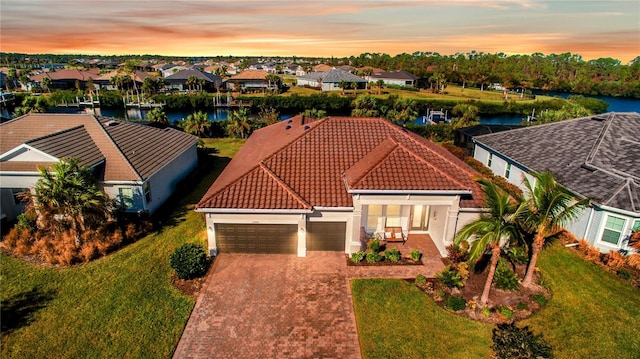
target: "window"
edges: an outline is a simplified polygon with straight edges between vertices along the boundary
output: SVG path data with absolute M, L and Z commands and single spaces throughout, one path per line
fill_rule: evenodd
M 640 219 L 636 220 L 635 220 L 633 225 L 632 228 L 632 232 L 636 232 L 636 231 L 640 230 Z
M 147 203 L 151 202 L 152 198 L 151 195 L 150 186 L 149 182 L 145 182 L 143 185 L 143 188 L 145 199 Z
M 401 206 L 399 205 L 387 205 L 386 208 L 386 226 L 389 227 L 397 227 L 401 226 Z
M 613 244 L 617 246 L 621 237 L 625 222 L 625 219 L 609 215 L 607 215 L 607 219 L 603 233 L 601 239 L 604 242 Z
M 368 205 L 367 224 L 367 231 L 374 231 L 377 227 L 377 223 L 379 217 L 382 217 L 382 205 Z
M 492 163 L 493 155 L 494 154 L 490 153 L 488 158 L 487 167 L 491 167 Z
M 509 179 L 510 174 L 511 170 L 511 163 L 508 163 L 505 170 L 505 178 Z
M 134 207 L 133 189 L 131 188 L 126 188 L 123 187 L 119 188 L 119 197 L 120 203 L 124 208 L 128 209 Z

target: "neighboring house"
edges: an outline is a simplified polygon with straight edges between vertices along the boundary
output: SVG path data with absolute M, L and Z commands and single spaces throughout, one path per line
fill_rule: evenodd
M 263 70 L 245 70 L 231 77 L 225 81 L 226 87 L 233 90 L 242 89 L 265 89 L 269 88 L 274 89 L 277 87 L 278 83 L 271 82 L 271 87 L 269 87 L 269 82 L 265 77 L 270 74 Z
M 173 64 L 167 64 L 162 67 L 159 70 L 164 78 L 166 78 L 177 73 L 181 71 L 190 69 L 190 67 L 177 65 Z
M 533 180 L 529 172 L 541 172 L 549 169 L 557 181 L 579 197 L 591 199 L 592 206 L 583 212 L 579 219 L 566 228 L 579 238 L 584 238 L 604 252 L 627 248 L 625 240 L 632 230 L 640 228 L 640 113 L 606 113 L 587 117 L 528 127 L 475 137 L 475 158 L 487 166 L 496 174 L 523 188 L 523 176 Z
M 429 234 L 442 255 L 446 255 L 446 246 L 451 244 L 457 229 L 476 218 L 483 204 L 480 188 L 473 178 L 479 174 L 440 146 L 381 118 L 330 117 L 314 121 L 304 116 L 296 117 L 255 131 L 196 206 L 196 211 L 205 213 L 209 253 L 232 252 L 289 253 L 304 257 L 307 251 L 327 250 L 354 253 L 365 246 L 367 235 L 383 232 L 389 227 L 400 229 L 404 235 Z
M 335 68 L 331 66 L 326 64 L 319 64 L 314 66 L 313 67 L 313 71 L 316 72 L 325 72 Z
M 11 221 L 24 209 L 17 199 L 17 194 L 33 187 L 39 178 L 38 167 L 49 167 L 63 158 L 77 157 L 81 164 L 92 167 L 102 189 L 121 204 L 129 212 L 154 212 L 173 192 L 177 183 L 197 166 L 197 137 L 169 128 L 164 129 L 101 118 L 87 114 L 55 114 L 40 113 L 26 115 L 4 123 L 0 124 L 0 184 L 2 217 Z
M 95 87 L 99 89 L 114 90 L 118 90 L 116 84 L 112 83 L 113 76 L 127 76 L 131 77 L 131 74 L 127 73 L 124 70 L 120 69 L 104 73 L 93 78 L 93 82 Z M 154 79 L 154 76 L 150 76 L 147 72 L 136 70 L 133 76 L 133 80 L 135 80 L 137 88 L 140 89 L 143 83 L 146 78 L 150 78 Z
M 199 89 L 204 90 L 213 90 L 221 87 L 222 83 L 222 79 L 217 75 L 194 69 L 180 70 L 176 73 L 165 78 L 165 88 L 178 90 L 182 91 Z M 192 75 L 199 80 L 204 80 L 204 85 L 202 89 L 196 84 L 190 86 L 187 82 Z
M 339 85 L 344 81 L 350 85 L 355 82 L 360 90 L 366 88 L 367 81 L 364 79 L 345 71 L 337 69 L 332 69 L 325 72 L 311 72 L 297 78 L 297 86 L 305 86 L 321 88 L 322 91 L 332 91 L 343 90 Z
M 65 90 L 66 89 L 76 89 L 76 82 L 82 90 L 86 87 L 86 83 L 91 77 L 92 81 L 100 77 L 98 69 L 92 69 L 87 71 L 72 69 L 62 69 L 62 70 L 43 72 L 29 77 L 29 81 L 37 86 L 42 87 L 42 81 L 45 77 L 50 79 L 51 81 L 50 85 L 48 86 L 50 90 L 59 89 Z
M 385 84 L 389 85 L 410 86 L 415 87 L 417 84 L 418 77 L 410 73 L 403 70 L 396 70 L 398 71 L 386 72 L 385 71 L 379 72 L 375 72 L 364 78 L 370 82 L 375 82 L 381 79 Z

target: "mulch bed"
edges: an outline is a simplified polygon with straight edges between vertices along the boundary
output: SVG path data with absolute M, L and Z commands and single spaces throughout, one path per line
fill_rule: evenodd
M 201 277 L 188 280 L 179 279 L 174 271 L 171 275 L 171 281 L 172 285 L 182 293 L 189 296 L 196 298 L 199 294 L 213 265 L 215 257 L 212 257 L 209 261 L 206 273 Z
M 424 263 L 420 260 L 418 261 L 414 261 L 410 258 L 402 258 L 397 262 L 388 261 L 383 259 L 382 261 L 378 262 L 367 262 L 366 259 L 362 261 L 357 263 L 352 261 L 348 255 L 346 255 L 346 260 L 347 266 L 392 266 L 415 265 L 421 265 Z

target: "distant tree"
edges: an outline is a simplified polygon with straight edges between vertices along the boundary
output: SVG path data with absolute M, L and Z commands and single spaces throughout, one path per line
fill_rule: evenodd
M 152 122 L 164 124 L 169 124 L 169 120 L 167 115 L 162 108 L 156 107 L 147 113 L 147 119 Z
M 479 119 L 478 114 L 479 110 L 478 107 L 470 104 L 463 103 L 459 103 L 452 108 L 452 113 L 457 117 L 453 119 L 451 123 L 452 127 L 456 130 L 462 128 L 472 126 L 478 124 Z
M 327 112 L 324 110 L 319 110 L 314 108 L 310 110 L 305 110 L 303 113 L 304 116 L 309 117 L 315 119 L 319 119 L 324 118 L 327 116 Z
M 43 77 L 41 81 L 41 86 L 49 92 L 50 92 L 50 86 L 52 82 L 52 79 L 48 77 Z
M 264 124 L 269 125 L 276 123 L 280 121 L 279 114 L 274 108 L 270 107 L 262 107 L 259 114 L 258 115 L 259 118 Z
M 199 111 L 188 116 L 186 120 L 183 121 L 182 126 L 185 132 L 195 135 L 199 137 L 203 137 L 209 131 L 211 127 L 211 123 L 208 118 L 208 116 L 205 112 Z
M 239 138 L 247 138 L 251 129 L 251 125 L 249 121 L 249 117 L 247 109 L 248 108 L 242 107 L 237 110 L 233 111 L 229 113 L 228 123 L 226 129 L 227 133 L 232 137 Z

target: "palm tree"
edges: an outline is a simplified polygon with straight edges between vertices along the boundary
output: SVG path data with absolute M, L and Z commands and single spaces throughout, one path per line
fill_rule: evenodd
M 52 82 L 51 78 L 47 77 L 43 77 L 41 81 L 41 83 L 42 87 L 46 89 L 49 93 L 50 92 L 50 88 L 49 88 Z
M 525 228 L 535 235 L 531 244 L 531 255 L 526 274 L 522 282 L 523 286 L 531 286 L 533 275 L 539 254 L 543 247 L 547 238 L 557 233 L 561 227 L 577 217 L 588 204 L 588 199 L 577 201 L 574 196 L 558 184 L 550 172 L 546 171 L 541 173 L 533 173 L 535 184 L 531 183 L 527 177 L 524 182 L 526 187 L 524 201 L 527 207 L 526 216 L 524 222 Z
M 207 133 L 211 127 L 211 123 L 208 118 L 207 114 L 201 111 L 189 115 L 182 125 L 185 132 L 201 137 Z
M 191 91 L 196 87 L 197 83 L 197 77 L 193 75 L 192 75 L 188 77 L 185 84 L 186 84 L 189 90 L 190 91 Z
M 452 125 L 453 129 L 458 129 L 475 125 L 478 123 L 478 114 L 479 110 L 477 106 L 463 103 L 459 103 L 452 108 L 452 113 L 458 117 L 452 121 Z
M 230 112 L 228 118 L 228 124 L 226 128 L 228 134 L 234 137 L 239 138 L 246 138 L 248 135 L 251 127 L 250 125 L 247 108 L 242 107 L 237 110 Z
M 380 79 L 376 81 L 376 84 L 378 88 L 378 95 L 380 95 L 382 94 L 382 90 L 384 87 L 384 81 L 381 79 Z
M 152 122 L 164 124 L 168 125 L 169 124 L 169 120 L 167 115 L 162 109 L 158 107 L 154 107 L 152 110 L 147 113 L 147 119 Z
M 50 172 L 45 168 L 39 168 L 40 179 L 36 183 L 33 194 L 34 204 L 42 223 L 54 220 L 69 227 L 75 236 L 76 246 L 81 246 L 81 234 L 90 226 L 94 226 L 103 222 L 110 212 L 110 203 L 108 197 L 100 190 L 94 177 L 91 168 L 80 165 L 78 160 L 74 158 L 62 159 L 57 163 L 53 165 Z
M 345 89 L 348 87 L 349 83 L 345 80 L 340 80 L 338 84 L 338 87 L 341 88 L 342 92 L 342 95 L 346 94 L 345 93 Z
M 513 240 L 519 237 L 517 221 L 525 206 L 513 200 L 508 194 L 491 182 L 485 179 L 477 179 L 482 189 L 488 213 L 483 213 L 480 218 L 464 226 L 457 234 L 454 242 L 459 245 L 463 241 L 473 240 L 470 244 L 470 260 L 477 260 L 489 249 L 491 257 L 488 276 L 486 280 L 481 298 L 481 303 L 487 304 L 491 286 L 502 248 Z
M 279 76 L 275 74 L 270 73 L 266 75 L 265 78 L 268 82 L 268 86 L 269 90 L 272 90 L 272 83 L 273 85 L 273 89 L 277 88 L 277 85 L 281 80 Z

